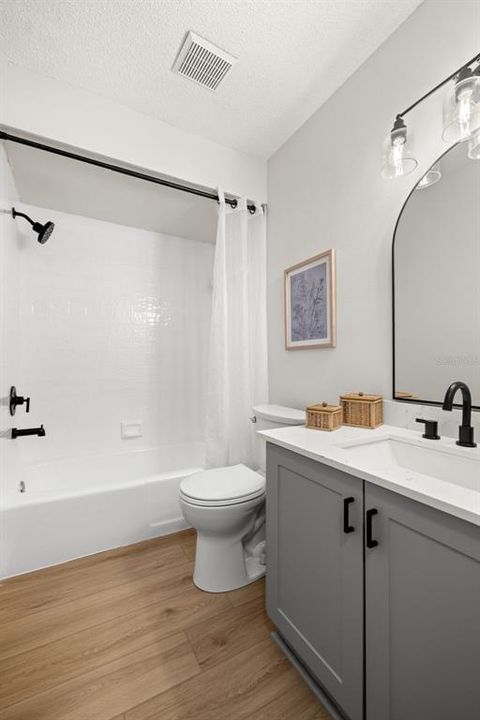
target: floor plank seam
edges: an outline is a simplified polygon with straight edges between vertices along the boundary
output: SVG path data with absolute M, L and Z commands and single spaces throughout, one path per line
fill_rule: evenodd
M 13 703 L 7 704 L 2 703 L 1 710 L 11 709 L 28 701 L 32 701 L 41 696 L 61 689 L 65 685 L 76 680 L 81 680 L 81 678 L 97 670 L 99 671 L 97 680 L 109 675 L 111 671 L 107 669 L 104 673 L 101 672 L 105 665 L 96 668 L 92 668 L 82 673 L 67 678 L 61 682 L 24 698 Z M 161 638 L 162 641 L 174 635 L 183 635 L 183 641 L 191 647 L 185 632 L 180 629 Z M 128 658 L 128 656 L 134 655 L 139 651 L 137 649 L 117 657 L 106 665 L 122 660 Z M 140 649 L 145 650 L 153 646 L 158 644 L 158 640 L 146 644 Z M 202 672 L 198 661 L 199 672 L 192 676 L 193 678 Z M 128 707 L 120 712 L 125 713 L 133 708 Z M 185 681 L 181 681 L 170 687 L 175 687 Z M 159 696 L 164 693 L 158 693 Z M 155 697 L 158 695 L 154 695 L 150 697 Z
M 134 611 L 131 609 L 119 615 L 114 615 L 107 620 L 102 620 L 102 621 L 73 632 L 56 638 L 27 649 L 5 655 L 0 654 L 0 664 L 5 660 L 19 656 L 23 654 L 28 653 L 39 648 L 45 647 L 58 641 L 64 640 L 87 630 L 91 630 L 113 620 L 118 620 Z M 183 594 L 186 590 L 182 589 L 175 593 L 174 595 L 168 596 L 161 601 L 172 599 Z M 159 602 L 158 600 L 154 600 L 140 608 L 143 610 L 151 607 Z
M 44 688 L 25 697 L 18 701 L 12 702 L 8 702 L 2 701 L 0 707 L 2 709 L 10 708 L 27 700 L 31 700 L 47 692 L 51 692 L 62 687 L 64 685 L 75 680 L 80 679 L 84 676 L 96 670 L 100 670 L 105 663 L 100 663 L 98 666 L 90 668 L 82 672 L 76 673 L 67 677 L 63 680 L 48 687 Z M 173 636 L 183 634 L 184 640 L 189 647 L 199 667 L 199 672 L 203 671 L 184 628 L 177 628 L 156 639 L 151 642 L 147 642 L 139 648 L 117 655 L 111 662 L 116 662 L 138 652 L 140 649 L 145 650 L 153 645 L 157 645 L 159 640 L 167 640 Z M 23 653 L 13 656 L 18 658 L 22 655 L 28 655 L 32 650 L 28 650 Z M 67 636 L 67 638 L 72 638 L 76 635 L 80 635 L 83 631 Z M 46 647 L 50 644 L 55 643 L 47 643 L 41 647 Z M 94 627 L 98 627 L 105 623 L 100 623 Z M 1 659 L 0 661 L 0 669 L 1 667 Z M 2 697 L 0 691 L 0 699 Z M 64 637 L 59 640 L 64 640 Z

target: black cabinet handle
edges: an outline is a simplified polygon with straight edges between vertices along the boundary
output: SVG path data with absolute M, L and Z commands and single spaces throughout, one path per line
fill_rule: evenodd
M 350 525 L 349 518 L 349 506 L 355 501 L 355 497 L 349 497 L 344 499 L 343 504 L 343 530 L 345 534 L 349 534 L 355 530 L 354 526 Z
M 366 512 L 366 544 L 367 548 L 373 548 L 378 546 L 378 541 L 373 538 L 372 521 L 374 516 L 378 514 L 378 509 L 371 509 Z

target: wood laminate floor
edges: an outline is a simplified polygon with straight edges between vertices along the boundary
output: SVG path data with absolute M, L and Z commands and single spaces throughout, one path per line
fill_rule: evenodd
M 0 583 L 0 720 L 258 720 L 327 720 L 331 719 L 270 638 L 272 627 L 264 611 L 264 587 L 263 580 L 232 593 L 209 594 L 199 591 L 192 583 L 195 536 L 192 530 L 84 558 Z

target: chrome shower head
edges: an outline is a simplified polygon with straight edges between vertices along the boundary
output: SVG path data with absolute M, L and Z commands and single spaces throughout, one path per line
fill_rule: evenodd
M 38 222 L 34 222 L 29 216 L 21 212 L 16 211 L 15 208 L 12 208 L 12 218 L 23 217 L 31 224 L 32 228 L 38 235 L 37 241 L 41 244 L 45 244 L 51 235 L 53 231 L 55 226 L 53 222 L 49 221 L 44 224 Z

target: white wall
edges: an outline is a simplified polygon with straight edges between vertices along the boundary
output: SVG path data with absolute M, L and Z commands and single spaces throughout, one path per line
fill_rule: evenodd
M 266 161 L 227 147 L 179 129 L 94 94 L 16 66 L 4 60 L 0 64 L 0 98 L 0 124 L 21 132 L 106 157 L 191 183 L 211 188 L 222 187 L 225 192 L 248 197 L 259 202 L 266 202 Z
M 427 0 L 364 64 L 345 84 L 268 162 L 269 230 L 268 253 L 269 370 L 271 401 L 300 407 L 321 400 L 336 401 L 340 393 L 350 391 L 379 392 L 391 397 L 391 247 L 394 224 L 408 192 L 445 148 L 441 135 L 443 93 L 438 93 L 408 116 L 409 127 L 415 129 L 419 167 L 414 175 L 395 181 L 385 181 L 380 176 L 381 144 L 397 114 L 478 52 L 480 5 L 468 0 Z M 283 301 L 283 269 L 331 247 L 337 250 L 337 349 L 284 350 Z
M 41 222 L 52 220 L 57 226 L 46 245 L 38 245 L 30 228 L 23 220 L 15 221 L 21 229 L 20 248 L 20 296 L 19 319 L 20 362 L 16 374 L 10 373 L 10 381 L 31 398 L 31 412 L 27 416 L 20 407 L 14 421 L 19 427 L 45 425 L 46 437 L 20 440 L 22 459 L 26 464 L 51 460 L 204 441 L 204 396 L 214 245 L 179 238 L 20 204 L 19 208 Z M 125 440 L 120 437 L 121 422 L 142 422 L 143 438 Z

